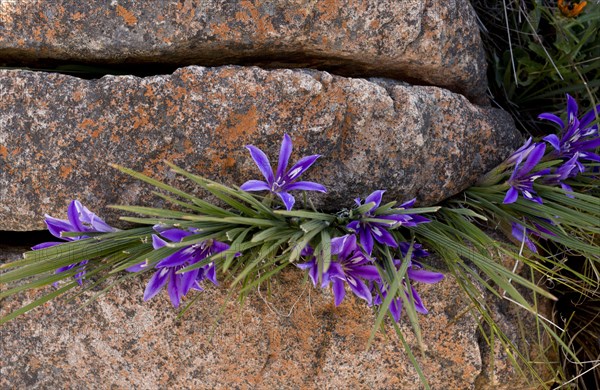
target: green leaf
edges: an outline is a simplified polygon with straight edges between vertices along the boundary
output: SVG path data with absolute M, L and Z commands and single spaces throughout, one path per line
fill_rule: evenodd
M 305 211 L 297 210 L 291 211 L 279 210 L 275 210 L 274 213 L 280 215 L 285 216 L 302 218 L 318 220 L 326 221 L 331 222 L 335 221 L 335 216 L 327 214 L 314 212 Z
M 375 202 L 370 202 L 365 204 L 364 204 L 351 211 L 352 213 L 352 215 L 363 215 L 370 211 L 376 204 Z
M 321 240 L 319 250 L 321 263 L 322 265 L 321 267 L 322 271 L 318 280 L 321 281 L 321 275 L 329 270 L 330 265 L 332 260 L 331 249 L 331 237 L 329 232 L 325 229 L 321 231 Z

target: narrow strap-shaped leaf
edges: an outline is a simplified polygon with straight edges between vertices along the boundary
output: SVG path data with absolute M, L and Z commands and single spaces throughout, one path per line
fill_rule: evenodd
M 158 180 L 152 178 L 148 176 L 133 170 L 116 164 L 110 164 L 108 165 L 124 173 L 137 179 L 147 183 L 157 188 L 159 188 L 177 195 L 183 198 L 188 199 L 193 201 L 199 199 L 189 194 L 174 187 L 168 185 Z
M 296 210 L 289 211 L 283 210 L 275 210 L 274 213 L 280 215 L 292 217 L 321 220 L 331 222 L 335 221 L 335 216 L 329 214 L 313 212 L 308 211 Z
M 351 211 L 352 215 L 356 216 L 358 215 L 362 215 L 370 211 L 377 204 L 374 202 L 370 202 L 365 204 L 364 204 L 352 210 Z
M 111 205 L 108 207 L 120 210 L 134 213 L 144 215 L 163 217 L 167 219 L 178 219 L 189 216 L 196 216 L 193 214 L 172 210 L 167 210 L 159 208 L 146 207 L 140 206 L 116 205 Z

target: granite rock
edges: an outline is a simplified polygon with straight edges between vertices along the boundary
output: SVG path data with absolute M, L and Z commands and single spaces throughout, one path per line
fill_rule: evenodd
M 261 176 L 243 145 L 252 144 L 265 150 L 275 165 L 283 132 L 289 133 L 294 141 L 293 162 L 305 155 L 318 153 L 323 155 L 303 179 L 320 182 L 328 188 L 328 194 L 314 197 L 317 206 L 332 209 L 351 205 L 355 197 L 363 197 L 376 189 L 387 189 L 387 200 L 407 200 L 417 196 L 420 205 L 432 204 L 459 192 L 504 158 L 520 143 L 520 137 L 507 113 L 496 109 L 475 106 L 462 96 L 437 87 L 412 86 L 385 79 L 366 80 L 333 76 L 325 72 L 301 70 L 265 70 L 255 67 L 228 66 L 217 68 L 189 67 L 180 69 L 171 75 L 144 78 L 107 76 L 97 80 L 84 80 L 66 75 L 12 70 L 0 70 L 0 230 L 32 230 L 44 228 L 42 215 L 62 216 L 70 199 L 76 198 L 114 224 L 117 213 L 105 207 L 110 204 L 129 204 L 162 205 L 147 187 L 109 167 L 107 163 L 116 163 L 180 186 L 182 182 L 162 163 L 165 159 L 194 172 L 230 185 Z
M 340 307 L 334 307 L 332 293 L 313 289 L 312 285 L 302 282 L 302 271 L 291 267 L 273 280 L 269 295 L 265 290 L 252 292 L 243 305 L 226 299 L 226 288 L 208 287 L 181 321 L 175 320 L 178 312 L 171 307 L 165 291 L 149 302 L 141 302 L 145 280 L 132 280 L 115 288 L 90 305 L 76 311 L 95 291 L 86 292 L 74 300 L 53 301 L 0 327 L 0 388 L 44 388 L 55 387 L 79 389 L 94 388 L 272 388 L 287 389 L 340 388 L 419 389 L 418 376 L 391 328 L 388 335 L 378 334 L 371 348 L 366 348 L 374 317 L 373 312 L 361 301 L 348 297 Z M 475 320 L 466 309 L 468 305 L 453 279 L 449 277 L 435 285 L 418 285 L 420 294 L 431 313 L 420 317 L 425 351 L 415 353 L 433 389 L 529 389 L 512 368 L 508 358 L 499 351 L 491 355 L 482 347 Z M 48 290 L 30 292 L 3 300 L 0 306 L 0 317 L 39 296 Z M 19 258 L 18 253 L 27 248 L 0 247 L 0 262 Z M 405 318 L 400 325 L 412 349 L 418 350 L 408 322 Z M 486 363 L 494 359 L 494 369 Z M 502 319 L 501 311 L 495 317 Z
M 438 85 L 465 95 L 474 102 L 486 105 L 486 65 L 474 11 L 467 0 L 442 1 L 438 0 L 220 0 L 140 1 L 130 0 L 91 2 L 72 0 L 8 1 L 0 1 L 0 64 L 46 67 L 50 64 L 86 63 L 95 65 L 110 64 L 128 64 L 133 68 L 159 63 L 181 66 L 190 65 L 216 66 L 234 64 L 289 68 L 293 67 L 316 68 L 347 76 L 373 76 L 400 79 L 416 84 Z

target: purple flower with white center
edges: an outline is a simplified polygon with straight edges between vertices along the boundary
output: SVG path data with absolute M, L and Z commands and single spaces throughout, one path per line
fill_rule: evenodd
M 578 119 L 578 105 L 574 98 L 567 94 L 567 122 L 566 124 L 557 116 L 551 113 L 542 113 L 537 118 L 548 120 L 558 125 L 561 130 L 560 138 L 555 133 L 542 138 L 546 141 L 555 149 L 552 154 L 565 159 L 570 159 L 576 154 L 582 159 L 592 161 L 600 162 L 600 156 L 592 152 L 600 146 L 600 139 L 598 129 L 598 125 L 588 126 L 595 120 L 595 112 L 593 109 L 589 111 L 580 119 Z M 577 162 L 579 172 L 583 172 L 585 168 L 581 163 Z M 600 112 L 600 104 L 594 109 Z
M 429 284 L 433 284 L 439 282 L 444 279 L 444 275 L 436 272 L 425 270 L 422 264 L 413 260 L 409 264 L 406 273 L 406 277 L 412 281 L 420 282 Z M 381 305 L 386 298 L 389 288 L 387 283 L 381 281 L 377 283 L 371 283 L 371 291 L 374 295 L 373 302 L 374 305 Z M 399 296 L 391 300 L 389 308 L 390 313 L 396 322 L 400 320 L 403 304 L 402 300 Z M 410 293 L 414 301 L 416 311 L 422 314 L 427 314 L 428 312 L 423 303 L 421 298 L 411 282 Z M 400 269 L 402 262 L 401 260 L 393 260 L 397 269 Z M 410 300 L 409 294 L 406 290 L 406 285 L 403 279 L 404 294 Z M 413 251 L 413 258 L 418 257 Z M 411 246 L 407 243 L 400 243 L 409 246 Z M 427 256 L 429 254 L 425 252 Z
M 218 285 L 216 277 L 216 269 L 213 261 L 203 267 L 178 274 L 179 270 L 201 261 L 213 255 L 229 249 L 229 245 L 215 240 L 207 240 L 183 248 L 179 250 L 158 262 L 155 266 L 157 270 L 148 283 L 144 293 L 144 301 L 149 300 L 159 293 L 166 284 L 170 299 L 174 307 L 178 307 L 183 297 L 191 290 L 202 290 L 200 283 L 206 279 L 210 280 L 213 284 Z M 160 231 L 160 235 L 172 241 L 179 242 L 186 237 L 198 233 L 194 231 L 189 231 L 178 229 L 167 229 Z M 156 235 L 152 235 L 154 250 L 165 246 L 169 243 Z M 131 272 L 138 272 L 144 270 L 148 265 L 144 262 L 126 269 Z
M 331 283 L 334 296 L 335 305 L 339 307 L 345 296 L 345 283 L 347 283 L 352 291 L 355 295 L 371 304 L 372 300 L 371 292 L 363 280 L 379 281 L 380 277 L 376 266 L 372 265 L 372 260 L 361 251 L 356 242 L 356 236 L 352 235 L 347 235 L 331 239 L 331 252 L 332 256 L 337 256 L 336 260 L 331 262 L 329 269 L 323 273 L 320 287 L 325 288 Z M 315 287 L 318 285 L 318 266 L 316 258 L 313 257 L 309 262 L 297 265 L 299 268 L 307 270 Z
M 103 232 L 113 232 L 118 230 L 110 226 L 102 219 L 97 216 L 84 206 L 77 200 L 72 200 L 68 207 L 67 214 L 67 220 L 58 219 L 45 214 L 45 222 L 50 233 L 56 237 L 66 241 L 74 241 L 90 237 L 86 235 L 63 237 L 61 233 L 82 232 L 80 233 Z M 85 266 L 89 260 L 83 260 L 83 261 L 59 268 L 55 272 L 55 274 L 63 272 L 79 267 L 80 272 L 74 275 L 75 280 L 81 285 L 85 274 Z M 34 246 L 31 250 L 40 250 L 64 243 L 62 242 L 46 242 Z
M 283 202 L 287 210 L 291 210 L 295 202 L 295 198 L 288 191 L 298 190 L 326 192 L 326 188 L 322 185 L 314 182 L 305 181 L 293 182 L 301 176 L 321 155 L 313 155 L 304 157 L 295 164 L 291 169 L 286 172 L 287 165 L 292 151 L 292 141 L 288 135 L 284 134 L 279 157 L 278 166 L 275 175 L 274 175 L 267 156 L 264 152 L 252 145 L 245 146 L 250 152 L 252 158 L 267 181 L 250 180 L 243 184 L 240 188 L 245 191 L 268 191 L 279 196 Z
M 517 160 L 514 170 L 508 181 L 510 187 L 502 203 L 507 204 L 514 203 L 517 199 L 520 191 L 524 198 L 537 203 L 542 203 L 542 199 L 537 196 L 533 188 L 534 181 L 539 178 L 550 173 L 550 169 L 546 169 L 535 172 L 531 172 L 544 156 L 546 145 L 541 143 L 535 145 L 531 152 L 527 154 L 525 162 L 521 165 L 522 160 L 525 156 L 521 155 Z
M 374 245 L 374 240 L 385 245 L 396 248 L 398 245 L 393 237 L 386 229 L 395 228 L 401 226 L 413 227 L 420 223 L 429 222 L 428 219 L 418 215 L 404 214 L 391 214 L 374 216 L 376 210 L 380 205 L 384 190 L 376 190 L 365 199 L 365 204 L 373 202 L 374 206 L 369 210 L 363 214 L 361 219 L 350 222 L 347 226 L 347 228 L 358 233 L 361 245 L 368 255 L 371 255 Z M 416 198 L 402 204 L 400 210 L 412 207 Z M 389 221 L 388 223 L 380 222 L 365 221 L 366 218 L 375 218 Z M 360 198 L 356 198 L 355 202 L 359 207 L 363 204 Z

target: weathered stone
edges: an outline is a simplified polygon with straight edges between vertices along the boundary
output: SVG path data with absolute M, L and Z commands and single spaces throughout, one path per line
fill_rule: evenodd
M 241 307 L 236 301 L 227 301 L 225 288 L 208 287 L 180 322 L 175 319 L 178 311 L 171 307 L 165 291 L 147 303 L 142 302 L 143 280 L 132 280 L 114 289 L 94 303 L 76 312 L 74 311 L 96 292 L 87 292 L 75 300 L 50 302 L 0 328 L 0 388 L 112 388 L 269 388 L 288 389 L 337 388 L 418 389 L 419 379 L 390 325 L 387 336 L 378 333 L 371 349 L 365 349 L 375 316 L 363 302 L 348 296 L 340 307 L 333 306 L 331 293 L 314 290 L 311 284 L 302 284 L 302 272 L 291 267 L 271 282 L 270 293 L 254 291 Z M 424 343 L 424 353 L 419 353 L 408 321 L 404 318 L 400 325 L 433 389 L 529 389 L 501 352 L 495 353 L 494 370 L 503 370 L 499 376 L 483 363 L 476 322 L 467 309 L 468 304 L 455 281 L 449 277 L 437 285 L 417 285 L 430 314 L 420 317 Z M 0 306 L 0 317 L 40 296 L 43 290 L 3 300 Z M 20 248 L 0 247 L 0 259 L 17 259 Z M 496 319 L 504 320 L 500 311 Z M 533 331 L 527 340 L 534 340 Z
M 213 66 L 235 64 L 290 68 L 294 67 L 317 68 L 348 76 L 377 76 L 404 80 L 416 84 L 438 85 L 463 94 L 476 103 L 486 104 L 486 66 L 474 12 L 467 0 L 446 1 L 434 0 L 223 0 L 139 1 L 131 0 L 92 2 L 72 0 L 9 1 L 0 1 L 0 62 L 21 66 L 28 65 L 43 66 L 52 63 L 131 64 L 135 67 L 147 63 Z
M 253 144 L 265 150 L 275 165 L 283 132 L 289 133 L 294 141 L 293 161 L 307 154 L 321 153 L 321 157 L 304 179 L 323 183 L 330 191 L 324 196 L 315 195 L 316 205 L 330 209 L 351 206 L 355 197 L 363 197 L 376 189 L 387 189 L 386 199 L 407 200 L 417 196 L 421 205 L 435 203 L 464 189 L 480 175 L 501 161 L 520 141 L 509 115 L 499 110 L 475 106 L 462 96 L 437 87 L 410 86 L 384 79 L 371 80 L 344 78 L 317 71 L 285 70 L 268 71 L 253 67 L 230 67 L 214 68 L 188 67 L 176 71 L 173 75 L 144 78 L 107 76 L 99 80 L 84 80 L 65 75 L 23 71 L 0 71 L 1 94 L 0 100 L 0 230 L 30 230 L 44 228 L 42 215 L 62 216 L 70 199 L 77 198 L 113 223 L 116 212 L 105 208 L 108 204 L 163 204 L 150 194 L 148 187 L 110 168 L 107 163 L 116 163 L 180 185 L 161 161 L 165 159 L 192 171 L 227 184 L 241 185 L 247 179 L 262 177 L 243 145 Z

